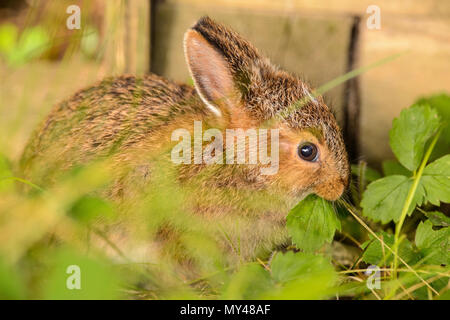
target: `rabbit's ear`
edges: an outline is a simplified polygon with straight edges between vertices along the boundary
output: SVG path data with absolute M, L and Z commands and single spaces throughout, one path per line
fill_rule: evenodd
M 197 91 L 204 103 L 218 116 L 222 115 L 221 109 L 233 107 L 234 102 L 237 102 L 237 91 L 234 84 L 232 72 L 224 56 L 214 47 L 198 32 L 194 30 L 190 30 L 186 32 L 184 40 L 184 47 L 187 63 Z

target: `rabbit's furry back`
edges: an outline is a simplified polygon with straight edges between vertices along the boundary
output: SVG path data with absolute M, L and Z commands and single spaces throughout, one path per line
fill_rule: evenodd
M 182 185 L 197 185 L 197 194 L 187 205 L 214 227 L 222 225 L 229 237 L 242 240 L 245 245 L 241 252 L 244 258 L 252 258 L 262 247 L 265 251 L 287 239 L 283 221 L 290 206 L 310 192 L 331 200 L 337 199 L 348 185 L 349 167 L 341 132 L 332 113 L 321 97 L 313 97 L 311 88 L 299 78 L 274 66 L 247 41 L 233 31 L 205 16 L 186 32 L 184 43 L 187 63 L 196 87 L 176 83 L 152 74 L 143 77 L 125 76 L 108 78 L 89 88 L 80 91 L 70 98 L 57 105 L 36 131 L 25 149 L 21 162 L 21 175 L 41 186 L 51 186 L 73 168 L 110 157 L 114 168 L 111 186 L 103 191 L 106 196 L 121 205 L 138 197 L 152 182 L 152 164 L 155 154 L 168 161 L 165 151 L 171 144 L 171 133 L 178 128 L 192 128 L 193 121 L 202 121 L 204 128 L 249 128 L 262 126 L 266 123 L 280 131 L 280 171 L 272 176 L 260 176 L 259 165 L 213 165 L 197 164 L 176 166 L 177 180 Z M 303 142 L 314 143 L 319 150 L 318 161 L 304 161 L 298 157 L 298 148 Z M 261 193 L 271 200 L 257 205 L 247 199 L 254 193 Z M 275 117 L 299 101 L 305 101 L 302 105 L 281 117 Z M 241 221 L 241 229 L 236 230 L 237 221 Z M 218 229 L 217 233 L 223 238 L 223 233 Z

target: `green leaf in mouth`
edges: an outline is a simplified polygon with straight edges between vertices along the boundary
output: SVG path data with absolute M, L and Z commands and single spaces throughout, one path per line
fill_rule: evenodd
M 325 242 L 331 243 L 336 229 L 340 229 L 341 225 L 335 213 L 331 203 L 315 195 L 309 195 L 292 209 L 287 217 L 287 227 L 290 235 L 294 243 L 297 247 L 305 252 L 313 252 L 321 248 Z

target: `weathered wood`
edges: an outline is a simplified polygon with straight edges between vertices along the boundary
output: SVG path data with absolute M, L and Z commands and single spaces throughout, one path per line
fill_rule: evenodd
M 355 77 L 345 83 L 343 110 L 343 133 L 350 161 L 355 162 L 359 161 L 360 151 L 359 141 L 360 135 L 360 110 L 361 106 L 359 77 Z M 349 72 L 357 68 L 358 64 L 360 47 L 360 36 L 361 20 L 359 16 L 354 16 L 348 51 L 347 70 Z
M 284 69 L 297 74 L 315 87 L 319 86 L 345 73 L 347 68 L 347 53 L 352 22 L 352 17 L 297 14 L 293 15 L 281 14 L 266 14 L 262 15 L 252 10 L 227 10 L 223 8 L 212 8 L 208 6 L 191 6 L 165 2 L 161 2 L 155 8 L 155 30 L 152 67 L 153 72 L 178 81 L 184 82 L 189 81 L 189 73 L 185 64 L 182 44 L 184 32 L 201 16 L 207 15 L 233 28 L 256 46 L 263 54 L 268 56 L 272 62 Z M 342 121 L 343 84 L 326 93 L 325 98 L 335 111 L 339 121 Z
M 150 0 L 107 0 L 105 4 L 104 30 L 106 46 L 104 52 L 104 64 L 110 73 L 115 74 L 129 73 L 136 74 L 142 74 L 149 71 L 150 41 L 150 30 L 149 26 L 150 20 Z
M 389 157 L 394 157 L 390 150 L 389 143 L 389 131 L 391 127 L 393 118 L 397 117 L 402 109 L 408 107 L 420 97 L 443 92 L 450 92 L 450 20 L 428 19 L 413 19 L 405 17 L 392 17 L 382 17 L 381 30 L 369 30 L 362 25 L 361 34 L 360 65 L 364 66 L 394 54 L 403 53 L 398 59 L 371 70 L 361 76 L 361 152 L 364 158 L 372 165 L 377 164 Z
M 165 2 L 170 3 L 194 5 L 207 5 L 213 7 L 218 7 L 224 9 L 249 9 L 262 11 L 266 11 L 272 13 L 282 12 L 286 13 L 311 12 L 320 12 L 329 14 L 364 15 L 368 6 L 375 4 L 382 9 L 383 14 L 407 15 L 433 17 L 439 17 L 450 16 L 450 2 L 445 0 L 425 0 L 421 1 L 413 0 L 379 0 L 375 1 L 371 0 L 279 0 L 250 0 L 246 1 L 238 0 L 217 0 L 213 1 L 203 0 L 165 0 Z

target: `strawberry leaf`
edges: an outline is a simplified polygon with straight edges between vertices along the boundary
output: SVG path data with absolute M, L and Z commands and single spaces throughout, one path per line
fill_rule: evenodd
M 362 257 L 362 260 L 367 263 L 377 265 L 389 265 L 393 259 L 393 255 L 387 248 L 383 248 L 381 242 L 370 235 L 371 240 L 367 241 L 362 245 L 365 250 Z M 420 259 L 420 255 L 416 252 L 414 250 L 410 242 L 405 238 L 400 244 L 398 253 L 400 257 L 408 263 L 415 263 Z M 383 231 L 377 234 L 383 241 L 387 245 L 392 248 L 394 244 L 394 235 L 383 232 Z
M 393 175 L 403 175 L 409 177 L 413 174 L 398 162 L 394 160 L 386 160 L 388 161 L 383 161 L 382 166 L 384 175 L 386 176 Z
M 448 203 L 450 202 L 450 154 L 440 158 L 428 165 L 425 169 L 421 180 L 421 184 L 425 190 L 425 196 L 427 201 L 435 205 L 439 205 L 440 201 Z
M 386 223 L 392 221 L 398 222 L 400 218 L 403 206 L 413 182 L 413 179 L 400 175 L 393 175 L 378 180 L 368 185 L 367 189 L 364 193 L 361 203 L 363 210 L 363 214 L 375 221 L 381 221 L 382 223 Z M 423 188 L 420 184 L 416 191 L 412 202 L 406 214 L 410 215 L 416 206 L 422 204 L 424 192 Z
M 446 227 L 450 226 L 450 218 L 446 216 L 442 213 L 438 211 L 433 211 L 429 212 L 424 212 L 424 214 L 431 222 L 434 226 L 442 226 Z
M 411 108 L 405 109 L 401 112 L 399 117 L 393 120 L 393 126 L 389 134 L 391 148 L 401 164 L 409 170 L 412 171 L 416 170 L 420 163 L 423 157 L 425 145 L 428 139 L 436 133 L 440 125 L 440 118 L 436 110 L 432 109 L 429 105 L 413 105 Z
M 421 222 L 417 228 L 416 233 L 415 239 L 416 245 L 426 260 L 426 264 L 441 264 L 450 265 L 450 257 L 449 253 L 450 249 L 450 228 L 446 227 L 438 230 L 433 230 L 431 221 L 427 220 L 426 222 Z
M 313 252 L 319 249 L 326 242 L 331 243 L 336 229 L 340 229 L 340 222 L 336 216 L 332 206 L 329 202 L 315 195 L 309 195 L 292 209 L 287 217 L 287 225 L 288 231 L 295 245 L 300 249 L 306 252 Z

